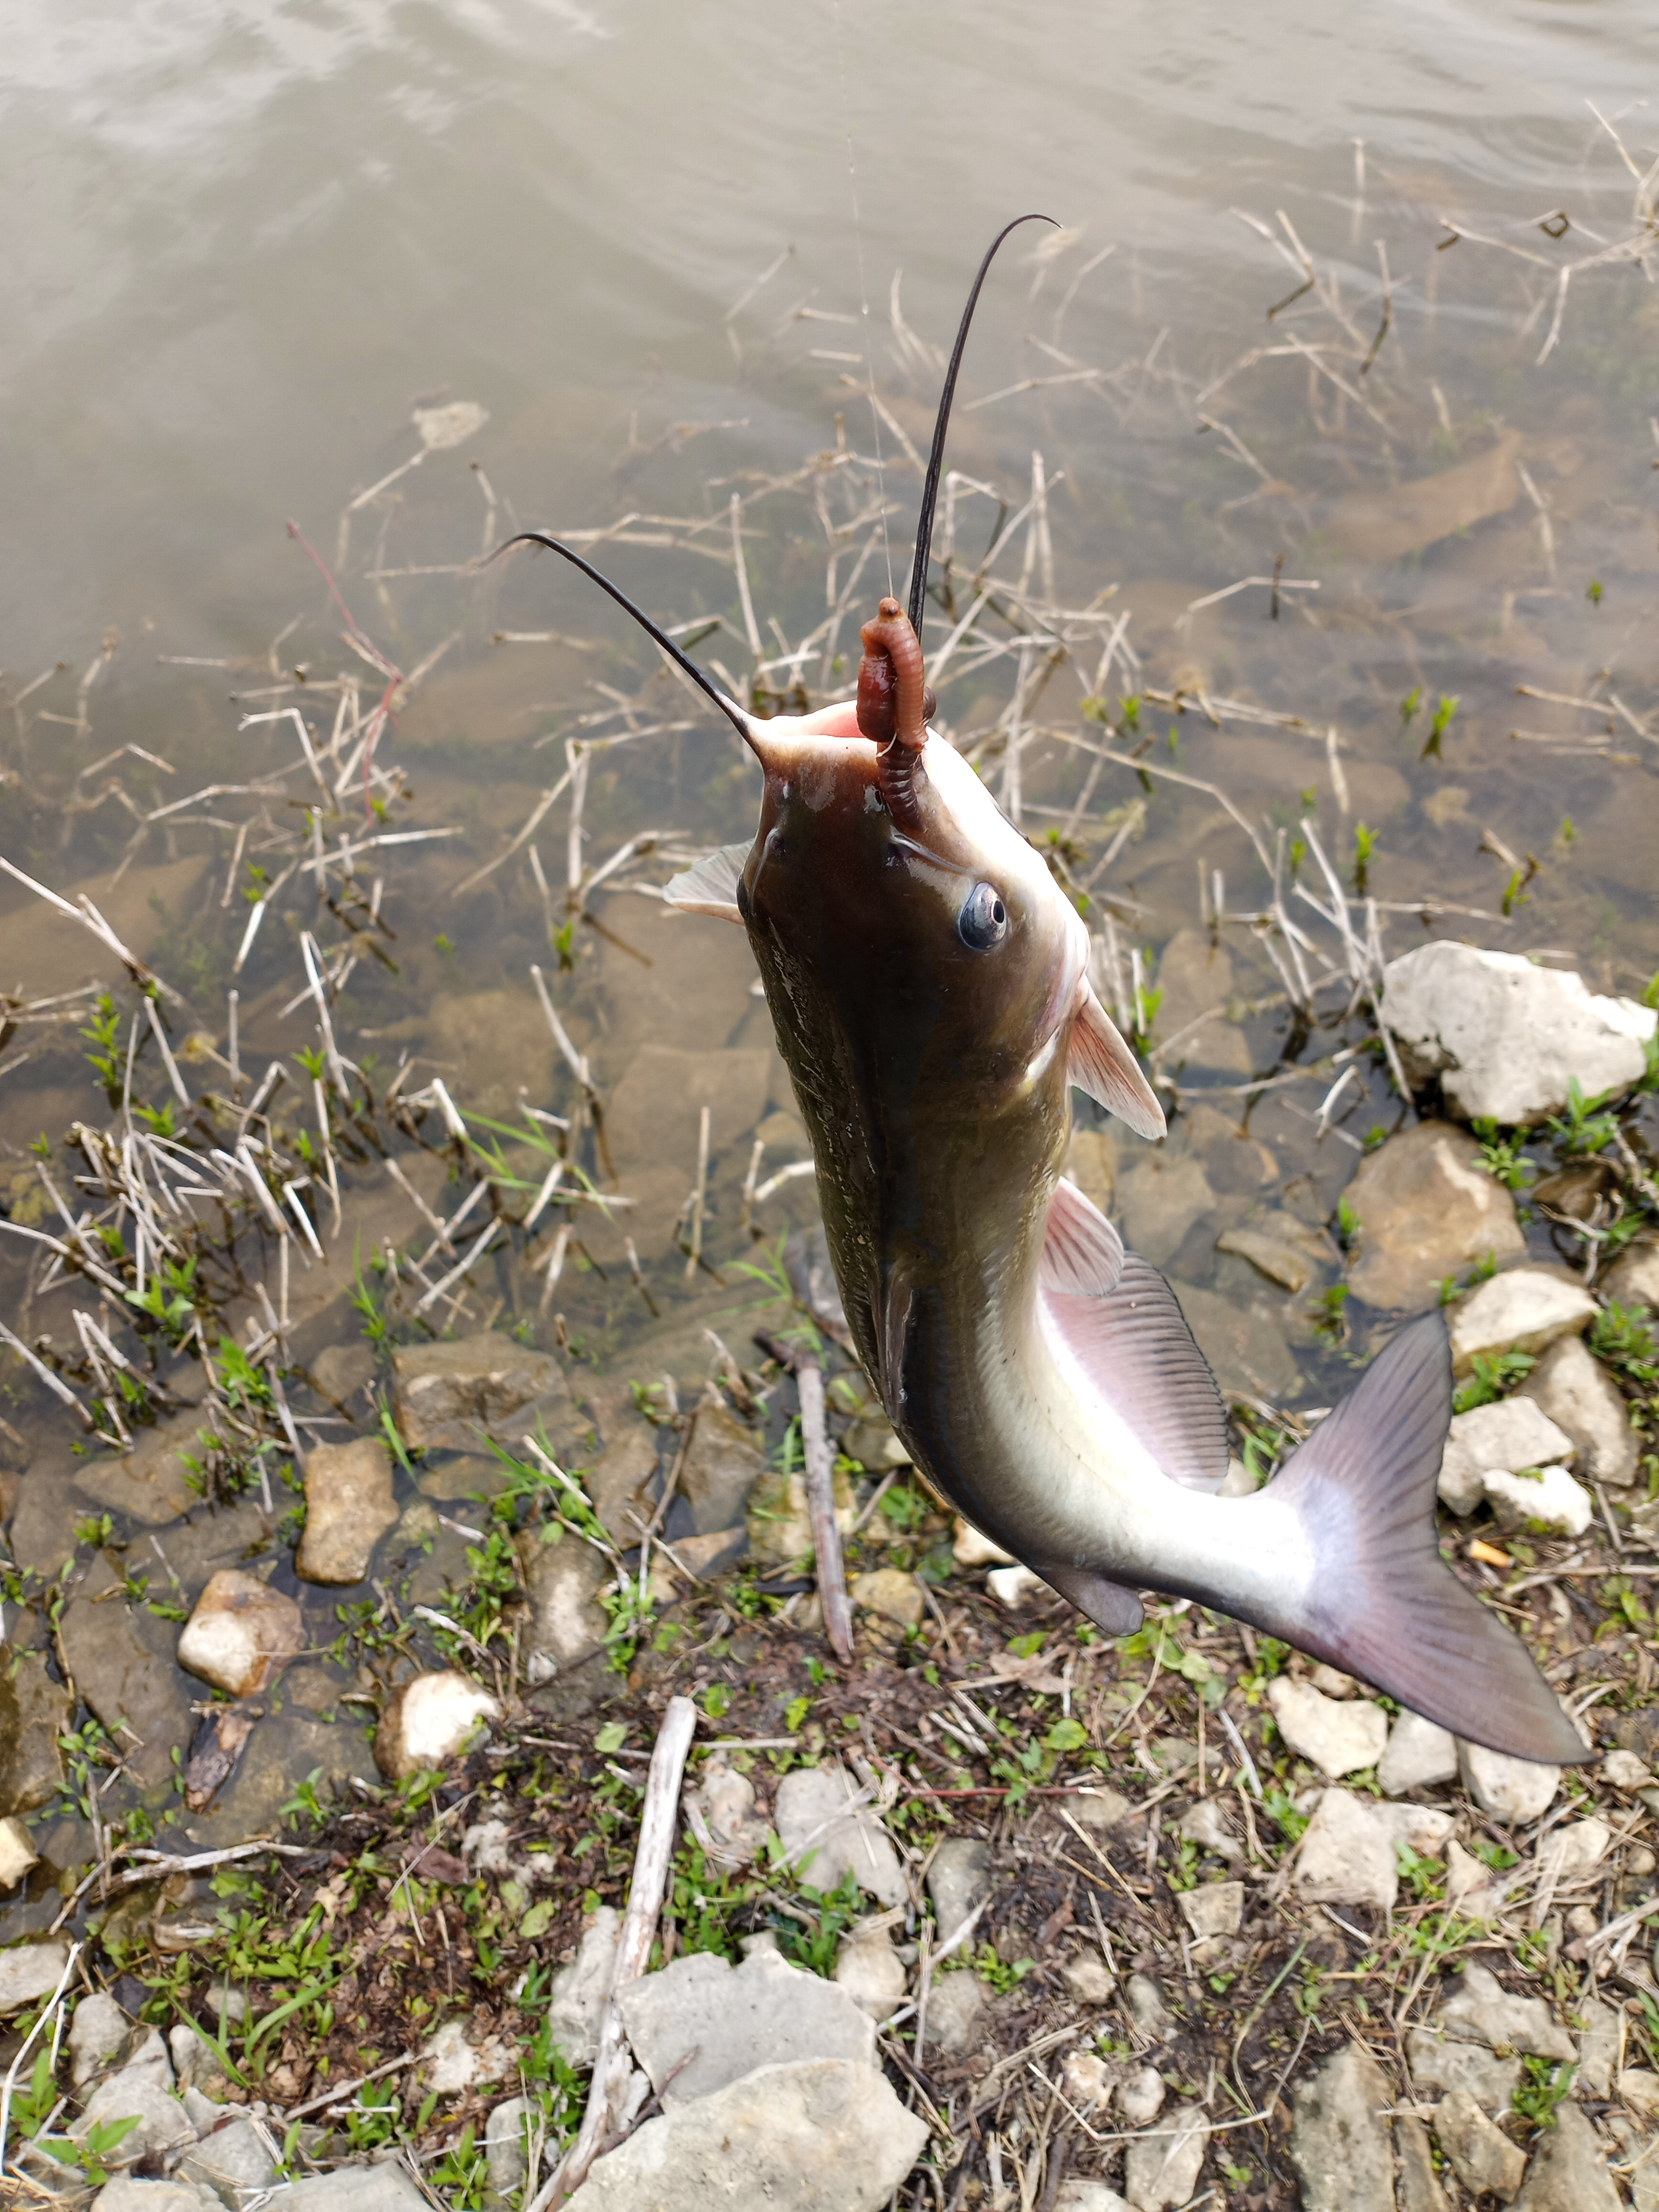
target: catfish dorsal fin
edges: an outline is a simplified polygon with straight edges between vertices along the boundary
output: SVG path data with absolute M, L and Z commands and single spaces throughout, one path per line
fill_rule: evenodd
M 1080 981 L 1070 1040 L 1068 1073 L 1070 1082 L 1127 1123 L 1138 1134 L 1154 1140 L 1164 1136 L 1167 1128 L 1163 1110 L 1137 1060 L 1085 979 Z
M 1124 1265 L 1125 1249 L 1116 1231 L 1075 1185 L 1063 1179 L 1056 1185 L 1046 1224 L 1038 1279 L 1044 1289 L 1076 1295 L 1107 1296 L 1115 1288 Z
M 665 904 L 682 911 L 712 915 L 742 926 L 743 919 L 738 902 L 738 884 L 752 847 L 744 842 L 716 848 L 672 878 L 662 892 Z

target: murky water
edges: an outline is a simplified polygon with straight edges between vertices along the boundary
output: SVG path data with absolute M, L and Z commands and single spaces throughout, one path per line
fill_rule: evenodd
M 531 982 L 536 963 L 592 1077 L 626 1215 L 584 1214 L 554 1281 L 547 1231 L 481 1259 L 453 1325 L 570 1338 L 599 1425 L 634 1372 L 702 1377 L 711 1321 L 743 1352 L 746 1184 L 767 1242 L 812 1218 L 800 1132 L 738 933 L 669 917 L 649 893 L 682 854 L 747 833 L 757 781 L 715 720 L 666 680 L 616 614 L 550 560 L 465 568 L 515 523 L 609 535 L 594 556 L 734 682 L 834 696 L 862 613 L 904 574 L 939 363 L 982 246 L 1010 214 L 1041 207 L 1066 228 L 1013 240 L 987 289 L 957 407 L 933 653 L 973 610 L 987 550 L 1006 538 L 940 693 L 945 723 L 1093 902 L 1107 995 L 1147 1019 L 1184 1109 L 1158 1163 L 1126 1139 L 1086 1147 L 1079 1168 L 1188 1294 L 1232 1389 L 1273 1404 L 1326 1403 L 1345 1373 L 1308 1308 L 1340 1266 L 1322 1231 L 1367 1132 L 1401 1111 L 1369 1058 L 1322 1136 L 1313 1117 L 1364 1019 L 1294 1044 L 1304 1073 L 1260 1095 L 1292 1027 L 1261 913 L 1277 836 L 1307 818 L 1345 884 L 1361 859 L 1388 953 L 1436 928 L 1580 967 L 1600 989 L 1638 990 L 1659 963 L 1655 461 L 1651 185 L 1659 31 L 1638 8 L 1411 9 L 1308 25 L 1291 9 L 900 16 L 853 3 L 811 12 L 581 7 L 40 13 L 0 63 L 9 245 L 3 363 L 7 471 L 0 850 L 64 897 L 81 890 L 180 996 L 173 1028 L 226 1057 L 233 985 L 248 1079 L 318 1042 L 299 934 L 337 976 L 337 1048 L 371 1079 L 501 1121 L 581 1101 Z M 44 1134 L 64 1177 L 70 1121 L 107 1118 L 76 1002 L 22 1020 L 0 1060 L 0 1133 L 13 1221 L 55 1225 L 26 1147 Z M 5 1369 L 19 1562 L 49 1570 L 99 1499 L 58 1409 L 14 1359 Z M 125 1052 L 134 994 L 90 936 L 9 879 L 0 897 L 0 982 L 25 1004 L 107 982 Z M 369 1152 L 349 1159 L 327 1271 L 293 1270 L 308 1361 L 343 1337 L 350 1252 L 428 1240 Z M 316 1662 L 199 1834 L 247 1833 L 313 1764 L 350 1672 Z M 271 1551 L 270 1522 L 251 1501 L 161 1537 L 161 1564 L 191 1599 L 213 1565 Z M 41 1248 L 3 1239 L 0 1312 L 68 1350 L 75 1293 L 45 1289 Z M 1312 1291 L 1291 1296 L 1215 1241 L 1266 1212 L 1303 1230 Z M 353 858 L 290 873 L 236 970 L 253 898 L 308 853 L 322 841 L 441 832 Z M 168 1623 L 149 1615 L 159 1725 L 184 1724 Z M 363 726 L 397 674 L 409 684 L 364 770 Z M 422 1571 L 434 1599 L 465 1540 L 447 1526 Z M 1313 970 L 1341 957 L 1335 933 L 1300 906 Z M 586 879 L 645 832 L 662 841 L 598 887 Z M 70 1821 L 41 1844 L 52 1868 L 88 1856 Z M 307 1592 L 317 1645 L 335 1635 L 334 1593 Z M 44 1925 L 58 1899 L 37 1886 L 6 1924 Z M 170 1085 L 147 1043 L 137 1088 L 159 1108 Z M 192 1097 L 228 1078 L 200 1054 L 181 1073 Z M 304 715 L 328 802 L 299 754 L 290 707 Z M 336 572 L 337 603 L 286 523 Z

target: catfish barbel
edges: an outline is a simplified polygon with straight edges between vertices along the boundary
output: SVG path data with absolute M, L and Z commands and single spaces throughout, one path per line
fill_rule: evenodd
M 1088 981 L 1089 933 L 1042 860 L 931 720 L 921 641 L 932 526 L 949 411 L 975 302 L 1008 225 L 981 262 L 955 343 L 934 430 L 906 611 L 889 598 L 865 629 L 857 698 L 801 717 L 750 715 L 601 573 L 556 538 L 523 534 L 568 559 L 619 603 L 734 725 L 765 774 L 755 840 L 720 849 L 668 885 L 671 902 L 744 927 L 813 1151 L 827 1241 L 857 1352 L 915 1465 L 973 1523 L 1113 1636 L 1139 1626 L 1142 1588 L 1187 1596 L 1350 1672 L 1466 1739 L 1522 1758 L 1565 1763 L 1583 1757 L 1583 1742 L 1522 1642 L 1462 1586 L 1437 1551 L 1435 1490 L 1452 1407 L 1448 1332 L 1437 1312 L 1405 1325 L 1267 1486 L 1243 1499 L 1216 1496 L 1229 1462 L 1224 1406 L 1170 1288 L 1063 1175 L 1075 1086 L 1149 1139 L 1165 1133 L 1158 1098 Z

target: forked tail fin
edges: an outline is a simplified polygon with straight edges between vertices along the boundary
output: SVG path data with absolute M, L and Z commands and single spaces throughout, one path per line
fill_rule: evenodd
M 1297 1513 L 1320 1568 L 1320 1581 L 1304 1617 L 1285 1622 L 1281 1632 L 1299 1647 L 1356 1675 L 1467 1741 L 1520 1758 L 1566 1765 L 1586 1756 L 1583 1743 L 1522 1641 L 1462 1586 L 1438 1553 L 1434 1511 L 1436 1485 L 1451 1411 L 1451 1364 L 1444 1319 L 1434 1313 L 1402 1329 L 1380 1353 L 1353 1390 L 1297 1452 L 1270 1487 L 1274 1498 Z

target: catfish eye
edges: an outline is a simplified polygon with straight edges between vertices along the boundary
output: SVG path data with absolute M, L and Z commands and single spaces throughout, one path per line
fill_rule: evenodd
M 957 931 L 964 945 L 975 951 L 992 949 L 1006 936 L 1009 926 L 1008 910 L 1001 896 L 989 883 L 980 882 L 969 895 L 958 913 Z

